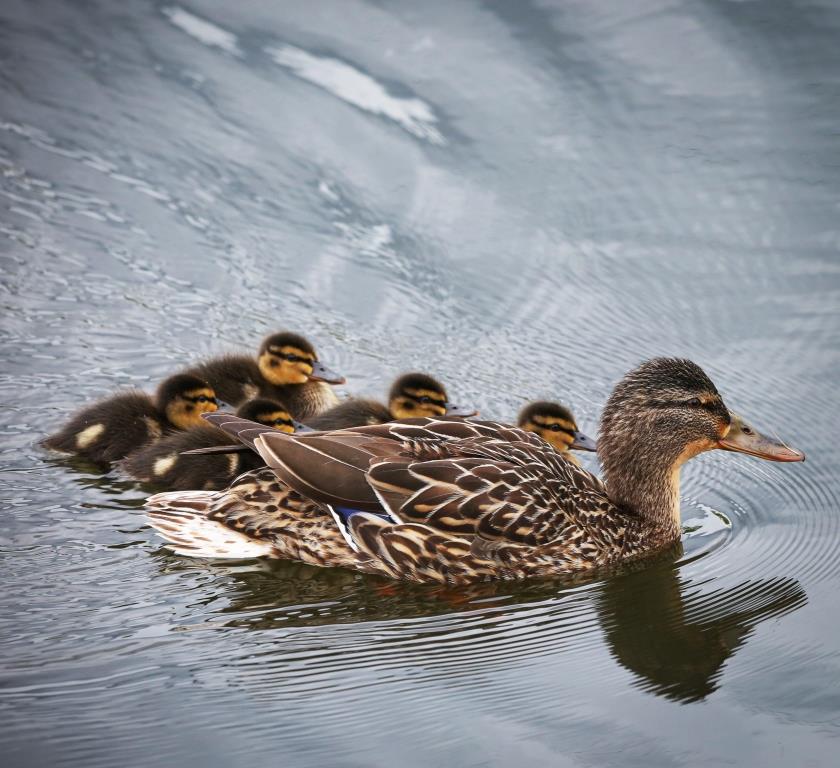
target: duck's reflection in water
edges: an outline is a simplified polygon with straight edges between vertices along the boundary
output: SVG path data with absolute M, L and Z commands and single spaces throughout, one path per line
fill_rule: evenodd
M 449 653 L 469 655 L 474 665 L 477 657 L 462 646 L 464 625 L 457 620 L 457 614 L 470 614 L 470 621 L 481 621 L 483 631 L 476 639 L 487 650 L 505 634 L 508 623 L 517 619 L 533 622 L 533 633 L 543 635 L 542 653 L 569 653 L 581 642 L 574 626 L 586 632 L 599 625 L 613 657 L 636 677 L 638 684 L 646 690 L 679 702 L 701 701 L 717 688 L 725 661 L 745 643 L 757 624 L 795 610 L 807 603 L 807 595 L 795 579 L 755 579 L 713 591 L 681 575 L 673 553 L 658 560 L 627 566 L 609 577 L 517 583 L 481 584 L 466 588 L 438 588 L 393 582 L 341 569 L 323 569 L 287 562 L 229 565 L 219 568 L 225 592 L 226 607 L 216 610 L 214 625 L 223 617 L 224 626 L 257 630 L 393 622 L 392 631 L 399 632 L 399 621 L 430 617 L 447 620 L 425 629 L 432 653 Z M 168 569 L 201 568 L 203 564 L 171 557 L 160 552 L 161 564 Z M 413 621 L 406 633 L 414 637 L 420 627 Z M 274 664 L 281 649 L 268 650 Z M 205 602 L 217 604 L 215 593 Z M 578 638 L 573 644 L 566 639 L 573 635 Z
M 686 702 L 701 700 L 717 689 L 724 664 L 747 640 L 757 625 L 766 620 L 796 610 L 807 602 L 807 595 L 798 582 L 792 579 L 759 579 L 744 581 L 732 587 L 702 592 L 696 582 L 681 578 L 674 564 L 662 563 L 652 567 L 622 574 L 606 581 L 597 599 L 599 618 L 614 659 L 634 674 L 643 688 L 671 699 Z

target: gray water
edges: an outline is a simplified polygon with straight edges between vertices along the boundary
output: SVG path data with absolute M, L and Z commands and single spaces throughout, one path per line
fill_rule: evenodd
M 360 766 L 799 766 L 835 765 L 840 743 L 840 580 L 837 383 L 840 377 L 840 13 L 837 2 L 633 1 L 294 2 L 193 0 L 186 6 L 142 2 L 4 0 L 0 10 L 0 252 L 2 260 L 0 703 L 3 766 L 229 765 Z M 452 591 L 397 585 L 353 573 L 281 563 L 215 564 L 168 555 L 143 521 L 144 489 L 118 475 L 47 456 L 35 443 L 76 408 L 123 385 L 151 386 L 183 363 L 225 350 L 251 350 L 265 332 L 287 327 L 308 333 L 324 361 L 347 376 L 345 391 L 382 396 L 396 372 L 417 367 L 443 377 L 453 398 L 504 420 L 535 396 L 566 401 L 591 434 L 613 382 L 642 358 L 664 353 L 691 357 L 709 371 L 729 406 L 808 452 L 805 465 L 775 465 L 728 453 L 699 457 L 683 471 L 684 552 L 612 576 Z

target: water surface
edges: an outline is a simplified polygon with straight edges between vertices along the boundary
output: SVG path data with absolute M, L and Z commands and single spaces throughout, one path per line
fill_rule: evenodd
M 840 375 L 840 13 L 834 2 L 355 2 L 137 2 L 6 0 L 0 10 L 0 255 L 2 262 L 1 472 L 0 740 L 5 765 L 230 765 L 280 759 L 294 766 L 832 765 L 840 745 L 840 592 L 837 382 Z M 684 550 L 612 576 L 453 590 L 397 585 L 356 574 L 283 563 L 210 564 L 167 555 L 142 519 L 143 489 L 121 476 L 45 455 L 34 444 L 80 405 L 123 385 L 154 386 L 168 371 L 205 354 L 253 348 L 264 333 L 285 326 L 310 334 L 324 360 L 348 377 L 347 391 L 382 396 L 395 373 L 417 367 L 442 376 L 456 401 L 474 403 L 488 416 L 510 419 L 528 398 L 562 399 L 591 433 L 613 382 L 642 358 L 663 353 L 692 357 L 710 373 L 730 406 L 809 453 L 805 465 L 781 466 L 725 454 L 701 456 L 683 471 Z

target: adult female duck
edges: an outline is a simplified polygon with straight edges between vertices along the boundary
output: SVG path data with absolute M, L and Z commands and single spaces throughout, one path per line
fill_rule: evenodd
M 429 419 L 289 437 L 231 416 L 211 415 L 208 419 L 257 450 L 269 467 L 242 476 L 225 492 L 164 493 L 149 499 L 149 519 L 176 552 L 193 556 L 289 558 L 321 566 L 345 566 L 407 580 L 455 584 L 494 579 L 515 579 L 591 569 L 637 558 L 677 543 L 680 535 L 679 471 L 685 460 L 716 447 L 778 461 L 802 461 L 805 455 L 758 433 L 729 412 L 712 382 L 698 366 L 687 360 L 658 358 L 645 363 L 620 380 L 604 409 L 598 445 L 606 482 L 567 461 L 534 434 L 496 423 Z

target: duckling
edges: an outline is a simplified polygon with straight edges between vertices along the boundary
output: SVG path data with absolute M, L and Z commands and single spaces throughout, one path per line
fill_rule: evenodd
M 387 406 L 375 400 L 367 399 L 351 399 L 333 407 L 317 416 L 307 420 L 307 427 L 323 431 L 386 423 L 391 421 L 410 418 L 448 416 L 471 416 L 477 413 L 475 409 L 449 404 L 445 388 L 439 381 L 426 374 L 413 372 L 402 375 L 394 381 L 389 393 Z
M 225 453 L 209 453 L 201 455 L 182 455 L 186 452 L 230 445 L 241 445 L 217 427 L 204 423 L 185 431 L 171 434 L 130 454 L 120 464 L 120 469 L 140 481 L 158 484 L 176 490 L 204 489 L 213 490 L 226 487 L 238 474 L 263 466 L 264 462 L 257 453 L 248 450 Z M 244 403 L 237 411 L 235 415 L 289 434 L 303 426 L 293 420 L 285 406 L 275 400 L 257 398 Z
M 77 412 L 62 429 L 42 441 L 41 446 L 52 450 L 79 455 L 98 463 L 108 463 L 120 460 L 132 451 L 175 430 L 184 430 L 204 424 L 200 415 L 218 410 L 218 401 L 212 388 L 200 377 L 189 374 L 179 374 L 163 380 L 153 397 L 139 390 L 118 393 Z
M 581 463 L 569 450 L 597 451 L 595 441 L 578 430 L 574 417 L 569 409 L 557 403 L 544 401 L 535 401 L 524 407 L 518 415 L 517 424 L 523 430 L 537 434 L 568 460 L 577 465 Z
M 198 364 L 187 371 L 208 381 L 222 400 L 236 407 L 257 396 L 274 399 L 285 404 L 291 414 L 297 419 L 305 420 L 326 410 L 339 402 L 329 384 L 343 384 L 344 378 L 323 366 L 318 360 L 313 345 L 300 335 L 289 332 L 281 332 L 267 336 L 260 345 L 256 359 L 242 355 L 226 355 Z
M 564 460 L 539 437 L 514 427 L 487 421 L 422 419 L 289 437 L 221 413 L 206 418 L 260 453 L 268 467 L 240 475 L 226 491 L 163 493 L 147 500 L 149 520 L 175 551 L 184 555 L 238 558 L 261 557 L 296 560 L 324 567 L 344 567 L 409 581 L 463 584 L 478 581 L 520 579 L 594 570 L 641 558 L 678 544 L 681 536 L 679 483 L 682 464 L 704 451 L 724 449 L 775 461 L 803 462 L 804 454 L 760 433 L 729 411 L 714 384 L 698 365 L 688 360 L 659 358 L 641 364 L 617 383 L 604 408 L 598 445 L 605 481 Z

